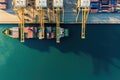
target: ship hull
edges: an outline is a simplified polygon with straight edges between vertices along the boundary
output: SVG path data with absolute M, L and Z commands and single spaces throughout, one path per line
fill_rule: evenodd
M 52 39 L 56 38 L 56 28 L 54 27 L 45 27 L 45 30 L 44 31 L 40 29 L 38 28 L 40 27 L 25 27 L 24 30 L 24 37 L 27 39 L 38 38 L 39 39 Z M 4 34 L 9 37 L 14 38 L 20 38 L 20 31 L 19 27 L 10 27 L 12 28 L 8 28 L 3 31 Z M 68 37 L 69 35 L 68 29 L 63 28 L 59 27 L 59 38 Z M 43 37 L 42 33 L 44 32 L 44 38 Z

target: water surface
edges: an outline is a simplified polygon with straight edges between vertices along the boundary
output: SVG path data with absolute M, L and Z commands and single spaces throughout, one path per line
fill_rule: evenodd
M 78 25 L 62 25 L 62 27 L 65 27 L 70 29 L 70 37 L 62 39 L 60 44 L 56 44 L 54 40 L 39 40 L 35 39 L 29 40 L 25 40 L 25 43 L 20 43 L 18 39 L 13 39 L 6 36 L 0 32 L 0 80 L 120 80 L 120 75 L 119 77 L 120 71 L 120 41 L 120 25 L 94 25 L 90 24 L 92 25 L 87 25 L 86 39 L 81 41 L 80 36 L 80 26 Z M 14 26 L 18 26 L 16 25 L 0 25 L 0 29 L 1 31 L 8 27 Z

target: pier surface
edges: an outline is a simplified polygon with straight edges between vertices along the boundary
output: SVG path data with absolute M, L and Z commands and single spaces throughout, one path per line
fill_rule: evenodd
M 96 14 L 90 13 L 88 18 L 87 23 L 96 24 L 103 24 L 107 23 L 108 24 L 110 23 L 113 24 L 111 23 L 115 24 L 119 24 L 120 22 L 120 14 L 118 13 L 98 13 Z M 14 13 L 12 4 L 12 0 L 8 0 L 7 10 L 0 10 L 0 24 L 18 24 L 19 23 L 19 19 L 15 13 Z M 75 24 L 76 23 L 75 20 L 76 14 L 77 13 L 73 12 L 75 7 L 74 4 L 75 3 L 74 1 L 72 5 L 70 0 L 70 2 L 67 0 L 66 0 L 64 4 L 65 4 L 65 12 L 64 19 L 64 23 L 68 23 L 72 24 L 70 23 Z M 81 23 L 81 18 L 82 20 L 81 12 L 79 18 L 78 23 Z

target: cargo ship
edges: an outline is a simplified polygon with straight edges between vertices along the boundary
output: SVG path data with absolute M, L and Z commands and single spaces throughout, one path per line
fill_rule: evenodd
M 47 27 L 45 28 L 45 32 L 44 36 L 45 34 L 44 38 L 43 38 L 42 31 L 42 30 L 37 27 L 25 27 L 24 30 L 24 35 L 26 39 L 30 39 L 34 38 L 38 39 L 36 38 L 41 39 L 54 39 L 56 38 L 56 36 L 55 33 L 56 35 L 55 27 Z M 13 38 L 19 38 L 20 37 L 20 33 L 19 35 L 20 31 L 19 27 L 10 27 L 12 28 L 8 28 L 2 32 L 7 36 Z M 68 29 L 63 28 L 59 28 L 59 38 L 68 37 L 69 36 L 69 32 Z

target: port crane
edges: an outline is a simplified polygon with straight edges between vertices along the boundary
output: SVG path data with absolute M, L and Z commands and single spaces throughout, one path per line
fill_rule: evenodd
M 27 0 L 13 0 L 13 2 L 14 10 L 19 18 L 20 22 L 19 22 L 20 36 L 20 42 L 24 42 L 24 9 L 25 9 L 27 4 Z
M 53 15 L 55 15 L 56 29 L 56 42 L 59 43 L 60 43 L 60 11 L 62 10 L 64 12 L 63 9 L 64 11 L 63 6 L 63 0 L 53 0 Z M 63 14 L 64 14 L 65 13 L 63 13 Z
M 45 10 L 47 7 L 47 0 L 36 0 L 35 3 L 36 8 L 39 13 L 38 16 L 39 14 L 39 19 L 40 27 L 39 32 L 38 36 L 39 34 L 39 39 L 44 39 L 44 32 L 45 34 L 44 29 L 45 31 L 44 24 L 44 19 L 45 13 L 44 15 Z
M 86 24 L 88 17 L 90 9 L 90 0 L 78 0 L 76 5 L 78 12 L 77 10 L 76 22 L 78 22 L 78 18 L 80 11 L 81 8 L 82 12 L 82 23 L 81 36 L 82 39 L 85 39 L 85 34 L 86 28 Z

